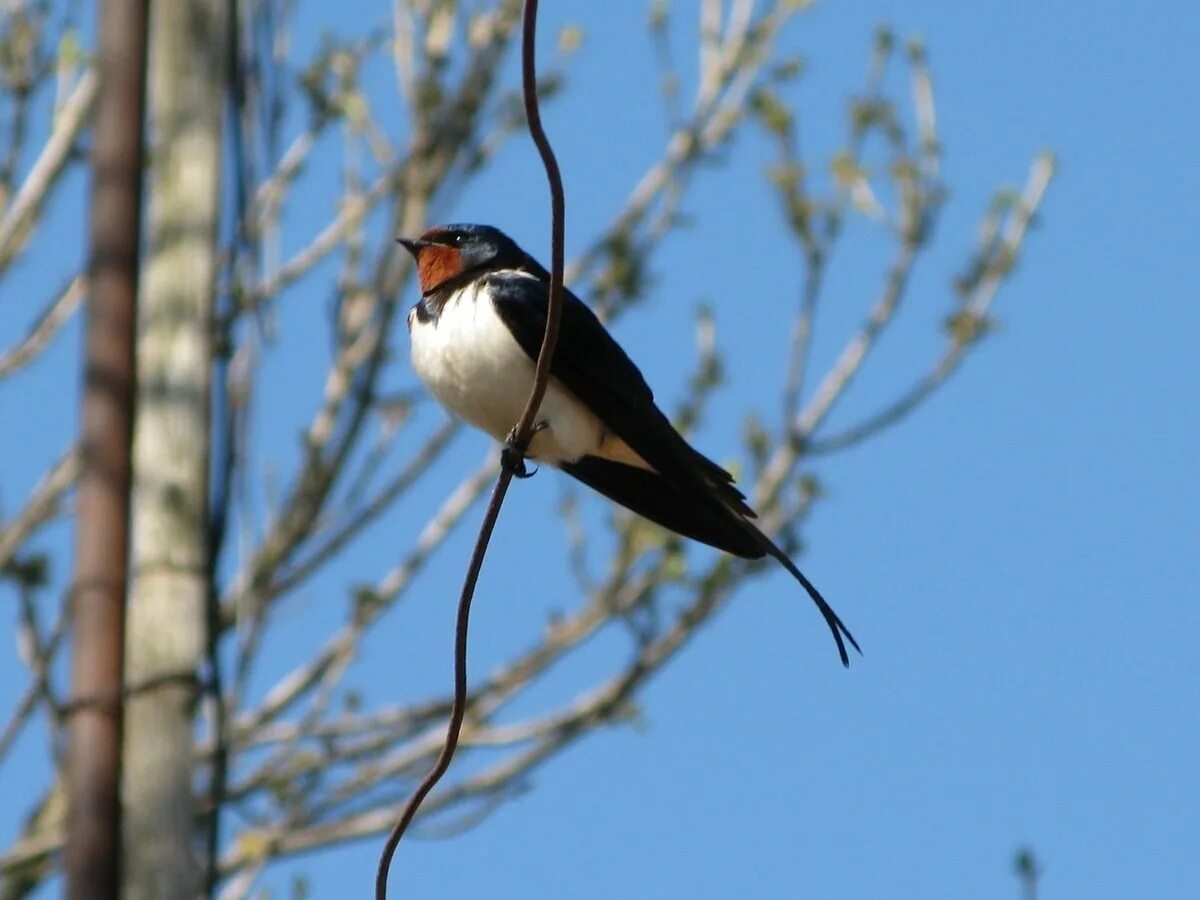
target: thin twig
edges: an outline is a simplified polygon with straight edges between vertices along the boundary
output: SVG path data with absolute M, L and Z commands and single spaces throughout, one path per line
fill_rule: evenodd
M 75 484 L 81 472 L 83 457 L 78 445 L 72 445 L 41 480 L 25 505 L 11 520 L 0 524 L 0 569 L 7 563 L 24 543 L 38 528 L 57 514 L 64 496 Z
M 974 288 L 963 303 L 963 309 L 976 320 L 982 323 L 1001 283 L 1009 272 L 1021 249 L 1028 229 L 1040 205 L 1054 173 L 1053 157 L 1044 154 L 1034 161 L 1018 204 L 1011 214 L 1000 242 L 993 253 L 994 259 L 984 267 Z M 919 406 L 955 373 L 976 338 L 983 333 L 980 329 L 963 335 L 951 333 L 942 355 L 932 370 L 885 408 L 840 432 L 821 439 L 808 441 L 804 450 L 808 455 L 826 454 L 855 445 L 898 422 Z
M 354 508 L 352 515 L 347 515 L 320 544 L 291 566 L 279 572 L 274 582 L 263 590 L 268 597 L 289 591 L 308 579 L 317 569 L 335 555 L 367 526 L 376 520 L 402 494 L 425 473 L 459 430 L 458 422 L 449 421 L 431 435 L 416 452 L 409 463 L 368 501 Z
M 350 622 L 330 637 L 320 651 L 279 680 L 265 696 L 258 708 L 238 722 L 239 733 L 251 733 L 277 719 L 304 695 L 327 678 L 326 673 L 335 667 L 346 668 L 359 646 L 362 635 L 411 583 L 433 553 L 458 524 L 495 475 L 497 463 L 493 452 L 443 503 L 419 535 L 415 545 L 405 558 L 363 597 L 367 602 L 359 601 Z M 246 674 L 253 649 L 249 646 L 239 654 L 238 671 Z M 245 674 L 240 674 L 234 692 L 235 698 L 240 698 L 245 689 Z M 257 628 L 251 635 L 262 633 Z
M 56 295 L 21 341 L 12 347 L 0 352 L 0 378 L 8 377 L 37 357 L 49 344 L 53 338 L 79 308 L 86 291 L 84 275 L 76 275 Z
M 66 633 L 67 623 L 66 606 L 60 609 L 56 620 L 44 640 L 39 638 L 32 624 L 33 601 L 27 588 L 22 593 L 22 607 L 28 606 L 28 611 L 23 610 L 23 617 L 30 621 L 24 628 L 31 633 L 28 664 L 32 677 L 30 683 L 8 722 L 0 731 L 0 763 L 33 713 L 37 710 L 39 702 L 44 702 L 51 716 L 53 728 L 58 728 L 56 720 L 59 704 L 51 685 L 51 671 L 58 650 Z
M 537 0 L 526 0 L 522 44 L 522 68 L 525 109 L 530 133 L 545 166 L 551 195 L 552 221 L 551 274 L 547 323 L 537 362 L 533 386 L 526 406 L 510 437 L 509 445 L 519 455 L 501 470 L 473 552 L 460 599 L 456 623 L 455 654 L 455 695 L 444 747 L 434 767 L 411 796 L 385 844 L 378 867 L 376 882 L 376 900 L 386 900 L 388 870 L 397 846 L 424 799 L 448 769 L 456 749 L 466 708 L 467 692 L 467 643 L 470 608 L 479 574 L 493 530 L 510 483 L 533 435 L 534 422 L 550 379 L 550 365 L 557 342 L 561 317 L 564 263 L 564 231 L 565 199 L 558 165 L 541 123 L 537 97 L 535 51 Z
M 90 69 L 80 79 L 70 97 L 59 112 L 54 128 L 49 139 L 12 202 L 0 220 L 0 273 L 4 270 L 20 250 L 20 243 L 28 231 L 29 221 L 36 216 L 68 161 L 76 140 L 85 124 L 98 91 L 99 79 L 96 70 Z

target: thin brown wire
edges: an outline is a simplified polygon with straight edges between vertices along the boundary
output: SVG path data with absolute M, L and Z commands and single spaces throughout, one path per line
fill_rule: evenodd
M 398 844 L 425 798 L 448 769 L 457 747 L 465 712 L 467 689 L 467 641 L 470 609 L 480 571 L 501 508 L 512 479 L 517 473 L 534 432 L 534 420 L 546 390 L 550 375 L 550 364 L 557 342 L 561 317 L 564 262 L 564 232 L 565 202 L 560 170 L 542 126 L 537 98 L 535 52 L 537 0 L 525 0 L 522 45 L 523 96 L 529 131 L 545 165 L 551 195 L 552 223 L 551 279 L 546 329 L 538 357 L 533 387 L 527 404 L 507 443 L 504 465 L 492 493 L 469 564 L 458 606 L 455 639 L 455 691 L 445 744 L 433 768 L 410 797 L 400 817 L 387 838 L 378 864 L 375 900 L 386 900 L 389 868 Z

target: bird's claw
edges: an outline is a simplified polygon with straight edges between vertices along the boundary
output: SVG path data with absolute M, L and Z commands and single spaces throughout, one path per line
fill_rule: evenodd
M 520 479 L 528 479 L 538 472 L 536 466 L 531 472 L 526 465 L 525 454 L 517 445 L 515 433 L 511 433 L 508 437 L 501 451 L 501 466 L 514 477 Z M 531 437 L 539 432 L 548 428 L 548 423 L 543 420 L 534 425 Z
M 500 461 L 503 469 L 507 471 L 515 478 L 524 479 L 531 477 L 536 473 L 536 468 L 532 471 L 526 466 L 524 454 L 513 444 L 506 442 L 501 451 Z

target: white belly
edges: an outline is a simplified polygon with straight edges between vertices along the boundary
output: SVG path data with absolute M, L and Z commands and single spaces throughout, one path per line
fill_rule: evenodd
M 450 412 L 503 442 L 523 411 L 531 392 L 535 367 L 497 315 L 489 296 L 472 282 L 452 295 L 436 320 L 423 322 L 414 314 L 410 314 L 411 354 L 413 367 L 426 386 Z M 551 464 L 574 460 L 599 450 L 606 434 L 602 423 L 555 378 L 551 378 L 535 422 L 545 422 L 547 427 L 535 435 L 528 455 Z

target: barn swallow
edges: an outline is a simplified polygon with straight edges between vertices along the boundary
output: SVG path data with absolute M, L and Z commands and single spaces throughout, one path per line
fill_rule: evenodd
M 843 665 L 849 664 L 845 640 L 860 651 L 856 640 L 819 592 L 783 551 L 753 523 L 755 515 L 729 473 L 694 449 L 660 410 L 640 371 L 583 301 L 564 288 L 560 334 L 551 365 L 551 379 L 538 412 L 537 429 L 526 453 L 530 458 L 558 468 L 621 505 L 670 530 L 742 558 L 774 557 L 804 587 L 832 631 Z M 528 401 L 548 314 L 549 273 L 505 234 L 490 226 L 457 224 L 433 228 L 417 239 L 398 239 L 416 260 L 421 298 L 408 315 L 412 364 L 421 380 L 448 411 L 504 443 Z

